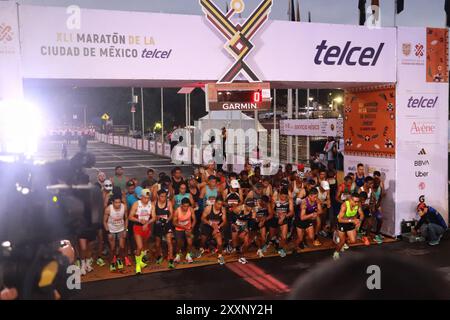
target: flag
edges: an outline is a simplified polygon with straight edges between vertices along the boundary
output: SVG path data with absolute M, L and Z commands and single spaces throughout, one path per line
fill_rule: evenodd
M 358 6 L 359 12 L 359 25 L 364 25 L 366 20 L 366 16 L 365 9 L 366 1 L 364 0 L 359 0 Z
M 226 8 L 225 13 L 226 15 L 229 11 L 229 8 L 228 1 L 226 1 Z
M 308 11 L 308 22 L 311 22 L 311 13 L 312 12 Z
M 300 22 L 301 20 L 300 13 L 299 0 L 297 0 L 296 5 L 296 17 L 295 21 L 296 21 Z
M 404 0 L 396 0 L 396 12 L 397 14 L 401 13 L 404 9 Z
M 445 4 L 446 20 L 446 26 L 449 27 L 450 27 L 450 16 L 449 18 L 450 12 L 450 0 L 445 0 Z
M 371 3 L 372 7 L 374 6 L 377 6 L 378 8 L 378 10 L 375 10 L 372 8 L 372 14 L 374 15 L 375 21 L 379 21 L 380 7 L 379 0 L 372 0 Z

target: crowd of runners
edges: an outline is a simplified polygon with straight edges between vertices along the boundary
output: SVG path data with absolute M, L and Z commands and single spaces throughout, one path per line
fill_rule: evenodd
M 93 270 L 94 261 L 99 267 L 108 264 L 111 272 L 134 265 L 137 275 L 150 263 L 150 248 L 158 265 L 167 259 L 169 268 L 175 268 L 177 263 L 190 263 L 207 253 L 216 255 L 218 264 L 224 265 L 226 255 L 235 254 L 241 264 L 246 264 L 249 251 L 255 250 L 258 257 L 262 258 L 268 250 L 275 251 L 282 257 L 292 250 L 299 252 L 308 247 L 319 247 L 333 240 L 335 247 L 333 258 L 338 260 L 341 252 L 348 249 L 349 245 L 359 240 L 369 246 L 371 242 L 382 243 L 383 239 L 380 230 L 382 225 L 381 206 L 384 190 L 380 172 L 375 171 L 372 176 L 366 176 L 363 163 L 357 166 L 357 172 L 348 174 L 339 182 L 335 171 L 313 165 L 306 173 L 303 164 L 294 168 L 289 164 L 272 176 L 261 176 L 260 168 L 247 164 L 240 173 L 226 173 L 212 164 L 195 169 L 193 175 L 184 177 L 180 168 L 174 168 L 169 174 L 148 169 L 147 176 L 142 179 L 127 177 L 122 167 L 116 167 L 114 176 L 109 178 L 99 171 L 97 185 L 103 190 L 104 210 L 103 225 L 87 231 L 77 241 L 77 262 L 83 275 Z M 90 245 L 96 239 L 97 243 L 95 250 L 90 250 Z

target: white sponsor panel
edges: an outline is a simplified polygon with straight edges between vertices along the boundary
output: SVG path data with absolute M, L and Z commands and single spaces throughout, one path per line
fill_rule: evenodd
M 171 156 L 170 144 L 166 144 L 165 142 L 164 147 L 164 156 L 169 157 Z
M 182 163 L 187 164 L 191 163 L 191 158 L 190 147 L 176 146 L 172 150 L 171 154 L 171 158 L 174 163 Z M 169 146 L 169 151 L 170 149 L 170 144 Z
M 142 139 L 136 139 L 136 149 L 138 150 L 142 150 Z
M 223 37 L 213 30 L 204 17 L 199 16 L 136 12 L 128 12 L 86 9 L 82 10 L 82 28 L 78 30 L 67 30 L 66 23 L 68 16 L 64 7 L 44 7 L 21 5 L 19 9 L 21 22 L 21 38 L 24 72 L 25 78 L 78 79 L 106 79 L 110 80 L 135 79 L 166 81 L 216 81 L 233 65 L 228 54 L 223 50 L 224 42 Z M 269 20 L 252 40 L 255 46 L 246 61 L 261 80 L 291 82 L 306 81 L 373 82 L 395 82 L 396 76 L 395 46 L 396 32 L 394 28 L 384 28 L 370 29 L 358 26 L 311 23 L 297 23 Z M 279 41 L 280 35 L 297 41 Z
M 18 17 L 17 6 L 16 2 L 10 1 L 6 2 L 2 1 L 0 4 L 0 82 L 0 100 L 5 99 L 18 99 L 22 98 L 23 94 L 22 74 L 19 38 L 19 31 L 17 17 Z
M 154 141 L 150 141 L 149 144 L 149 151 L 152 153 L 156 153 L 156 142 Z
M 397 129 L 396 140 L 396 157 L 397 161 L 396 170 L 397 189 L 396 198 L 396 229 L 398 234 L 401 220 L 419 219 L 416 209 L 420 196 L 424 195 L 426 203 L 434 207 L 448 220 L 448 95 L 448 83 L 426 82 L 427 38 L 425 28 L 398 28 L 398 74 L 396 120 Z
M 114 136 L 113 139 L 114 144 L 117 145 L 119 144 L 119 136 Z
M 280 134 L 284 135 L 299 136 L 343 136 L 343 119 L 298 119 L 294 120 L 280 120 Z
M 128 143 L 128 147 L 131 148 L 135 149 L 136 147 L 136 139 L 129 137 Z
M 160 142 L 156 142 L 156 153 L 159 155 L 163 155 L 163 144 Z
M 148 140 L 144 140 L 143 149 L 145 151 L 149 151 L 149 142 Z
M 344 160 L 344 170 L 345 174 L 352 172 L 356 172 L 357 163 L 361 163 L 365 165 L 365 175 L 373 175 L 373 171 L 380 171 L 382 179 L 386 190 L 386 194 L 382 201 L 382 218 L 383 220 L 382 233 L 393 236 L 396 235 L 396 227 L 398 223 L 395 216 L 395 204 L 394 200 L 396 195 L 396 179 L 395 175 L 396 163 L 395 159 L 384 158 L 366 157 L 345 155 Z

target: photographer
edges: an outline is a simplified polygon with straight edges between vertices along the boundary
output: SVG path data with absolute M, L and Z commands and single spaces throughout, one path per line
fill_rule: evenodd
M 420 219 L 416 226 L 412 229 L 412 233 L 415 234 L 420 233 L 427 240 L 429 245 L 434 246 L 439 244 L 441 238 L 445 232 L 447 228 L 447 226 L 443 218 L 437 210 L 430 206 L 427 206 L 424 201 L 417 206 L 417 211 L 420 217 Z

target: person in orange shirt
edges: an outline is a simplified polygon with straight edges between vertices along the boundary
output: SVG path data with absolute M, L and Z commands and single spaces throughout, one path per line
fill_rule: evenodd
M 185 239 L 187 244 L 185 260 L 189 263 L 193 263 L 193 260 L 191 256 L 191 252 L 193 243 L 193 230 L 195 226 L 196 222 L 196 217 L 194 211 L 188 198 L 184 198 L 181 202 L 181 206 L 177 208 L 174 214 L 173 220 L 173 224 L 175 227 L 175 235 L 177 242 L 177 248 L 178 252 L 174 260 L 175 263 L 179 263 L 181 259 L 181 254 L 184 244 Z

